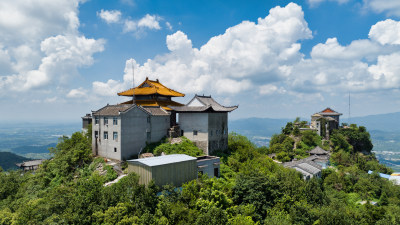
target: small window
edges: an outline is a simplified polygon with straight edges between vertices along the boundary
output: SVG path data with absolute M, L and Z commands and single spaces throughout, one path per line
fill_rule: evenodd
M 113 125 L 118 125 L 118 119 L 119 118 L 115 117 L 113 119 Z
M 106 131 L 104 131 L 104 139 L 108 139 L 108 132 Z
M 104 125 L 108 125 L 108 117 L 104 117 Z
M 95 138 L 98 138 L 98 133 L 100 132 L 96 131 L 95 132 Z
M 97 117 L 95 117 L 95 123 L 96 125 L 99 124 L 99 118 Z
M 117 152 L 117 148 L 114 148 L 114 152 Z
M 198 131 L 196 130 L 194 130 L 193 133 L 193 135 L 196 135 L 194 136 L 198 135 Z
M 118 132 L 113 132 L 113 140 L 118 141 Z

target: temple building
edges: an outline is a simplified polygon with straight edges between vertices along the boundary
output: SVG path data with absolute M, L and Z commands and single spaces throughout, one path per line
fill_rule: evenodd
M 226 149 L 228 145 L 228 113 L 238 108 L 238 106 L 225 107 L 216 102 L 211 96 L 202 96 L 196 95 L 189 103 L 184 106 L 176 106 L 171 108 L 179 115 L 179 123 L 182 135 L 194 142 L 206 155 L 210 155 L 214 151 L 220 149 Z
M 332 109 L 328 107 L 322 111 L 314 114 L 311 117 L 311 128 L 316 130 L 318 134 L 318 135 L 322 136 L 328 140 L 330 135 L 334 129 L 338 129 L 340 123 L 339 118 L 342 114 L 337 112 Z
M 115 105 L 108 105 L 96 111 L 92 111 L 92 144 L 93 154 L 108 158 L 119 160 L 126 160 L 138 157 L 146 145 L 146 144 L 160 141 L 163 137 L 172 136 L 171 131 L 176 136 L 185 136 L 196 144 L 207 155 L 218 149 L 226 150 L 228 139 L 228 117 L 227 113 L 235 110 L 237 106 L 229 107 L 225 107 L 216 102 L 211 96 L 196 96 L 186 105 L 173 101 L 171 97 L 184 97 L 185 95 L 169 88 L 157 81 L 147 79 L 137 87 L 118 93 L 119 96 L 133 97 L 131 100 Z

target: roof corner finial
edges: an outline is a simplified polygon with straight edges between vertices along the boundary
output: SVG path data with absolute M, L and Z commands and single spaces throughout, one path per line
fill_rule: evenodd
M 148 78 L 146 75 L 146 80 L 147 82 Z
M 157 77 L 156 82 L 159 82 L 159 79 Z

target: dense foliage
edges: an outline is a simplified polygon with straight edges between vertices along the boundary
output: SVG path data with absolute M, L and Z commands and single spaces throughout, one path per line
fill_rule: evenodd
M 168 142 L 166 143 L 161 144 L 156 147 L 155 147 L 153 151 L 154 155 L 161 155 L 162 151 L 166 154 L 186 154 L 192 156 L 199 156 L 203 154 L 202 150 L 198 148 L 195 144 L 185 137 L 180 137 L 180 142 L 178 143 L 172 144 Z
M 138 183 L 138 176 L 132 173 L 109 187 L 103 184 L 116 177 L 111 170 L 104 174 L 99 172 L 97 168 L 101 167 L 106 168 L 102 159 L 92 159 L 88 138 L 80 133 L 73 134 L 71 138 L 63 137 L 56 148 L 52 149 L 53 159 L 46 161 L 36 173 L 0 172 L 0 224 L 400 224 L 400 187 L 380 177 L 376 173 L 369 175 L 364 171 L 375 166 L 375 171 L 384 166 L 375 163 L 373 155 L 366 156 L 361 153 L 353 151 L 354 147 L 346 133 L 338 132 L 336 139 L 324 145 L 319 137 L 309 132 L 296 134 L 294 127 L 290 133 L 283 133 L 272 138 L 270 148 L 263 147 L 258 148 L 245 137 L 234 133 L 229 135 L 229 149 L 219 153 L 222 157 L 221 178 L 209 178 L 205 175 L 183 185 L 181 190 L 171 186 L 157 187 L 152 183 L 146 187 Z M 287 169 L 272 161 L 267 155 L 272 152 L 285 153 L 289 157 L 300 157 L 305 150 L 318 145 L 331 149 L 336 156 L 335 162 L 338 166 L 323 170 L 322 178 L 303 181 L 301 174 L 291 169 Z M 372 200 L 378 204 L 372 205 Z

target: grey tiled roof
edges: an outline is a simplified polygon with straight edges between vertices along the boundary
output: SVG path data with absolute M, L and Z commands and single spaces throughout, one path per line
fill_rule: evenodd
M 118 116 L 120 112 L 123 112 L 133 107 L 133 105 L 123 104 L 119 104 L 121 105 L 108 105 L 98 110 L 93 112 L 93 115 L 110 116 Z
M 45 159 L 39 159 L 41 160 L 37 160 L 25 161 L 26 162 L 15 164 L 19 167 L 25 167 L 36 166 L 40 165 L 44 160 L 45 162 Z
M 138 107 L 141 110 L 150 115 L 157 116 L 165 116 L 169 115 L 169 113 L 160 107 L 145 106 L 145 107 L 129 104 L 120 104 L 118 105 L 108 105 L 98 110 L 93 112 L 94 117 L 95 116 L 119 116 L 119 112 L 124 112 L 134 107 Z
M 316 147 L 307 153 L 321 155 L 328 154 L 329 152 L 325 150 L 318 146 Z
M 189 103 L 196 99 L 201 103 L 204 105 L 202 106 L 188 106 L 188 104 L 184 106 L 181 106 L 169 107 L 178 112 L 201 112 L 205 111 L 226 112 L 230 112 L 238 108 L 238 106 L 232 106 L 226 107 L 221 105 L 217 102 L 210 96 L 203 96 L 195 95 L 195 96 Z
M 301 163 L 296 165 L 295 167 L 299 168 L 309 173 L 314 175 L 319 173 L 320 172 L 322 168 L 319 168 L 314 165 L 310 164 L 310 162 L 304 162 L 306 163 Z
M 168 112 L 160 107 L 141 107 L 150 114 L 156 116 L 166 116 L 171 115 Z
M 318 159 L 318 158 L 319 157 L 314 155 L 307 158 L 289 162 L 283 163 L 283 166 L 289 168 L 294 168 L 294 169 L 298 168 L 311 174 L 316 174 L 322 170 L 322 166 L 317 163 L 313 162 L 313 160 Z

